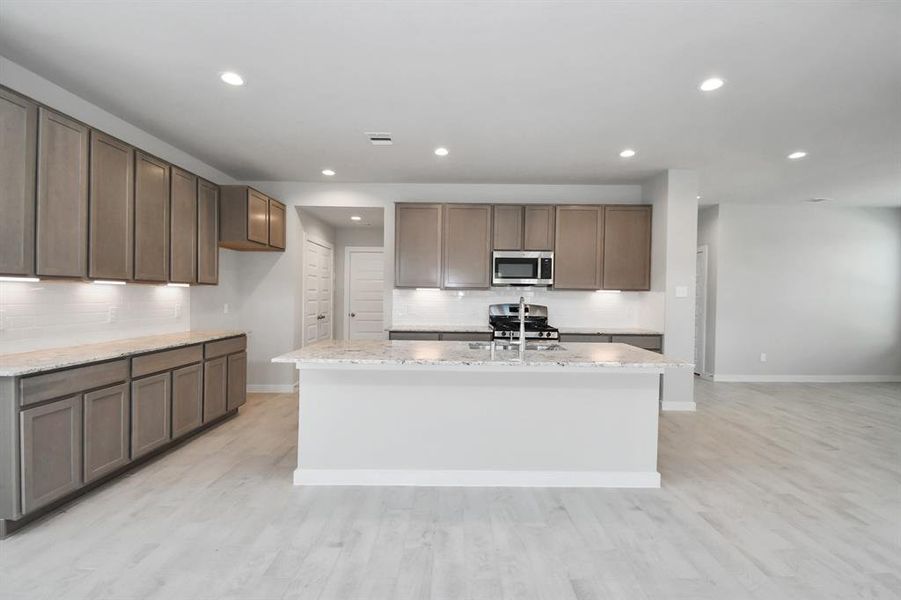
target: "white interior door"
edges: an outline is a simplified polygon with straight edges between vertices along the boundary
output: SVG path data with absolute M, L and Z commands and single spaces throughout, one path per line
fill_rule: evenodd
M 333 256 L 331 248 L 311 240 L 306 240 L 304 256 L 304 345 L 331 338 L 332 332 L 332 288 Z
M 349 248 L 345 267 L 347 272 L 346 299 L 346 317 L 345 338 L 352 340 L 385 339 L 383 323 L 384 261 L 382 250 Z
M 707 246 L 702 246 L 697 249 L 696 260 L 696 296 L 695 319 L 695 373 L 701 375 L 705 374 L 706 338 L 706 330 L 708 251 Z

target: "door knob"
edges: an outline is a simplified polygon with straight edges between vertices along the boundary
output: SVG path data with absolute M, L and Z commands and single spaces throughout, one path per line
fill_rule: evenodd
M 355 317 L 356 316 L 355 313 L 351 312 L 350 315 L 351 317 Z

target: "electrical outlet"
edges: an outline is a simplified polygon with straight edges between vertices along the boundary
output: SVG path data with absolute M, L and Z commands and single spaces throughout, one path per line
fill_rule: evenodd
M 108 323 L 115 323 L 118 319 L 118 308 L 114 306 L 110 306 L 108 309 Z
M 228 314 L 229 312 L 229 304 L 227 303 L 226 302 L 223 306 L 223 312 L 224 314 Z
M 181 304 L 177 303 L 174 307 L 174 318 L 180 318 L 181 314 Z
M 760 362 L 764 363 L 767 362 L 767 354 L 765 353 L 761 353 L 760 356 Z
M 689 294 L 689 290 L 687 286 L 675 286 L 675 296 L 678 298 L 687 298 Z

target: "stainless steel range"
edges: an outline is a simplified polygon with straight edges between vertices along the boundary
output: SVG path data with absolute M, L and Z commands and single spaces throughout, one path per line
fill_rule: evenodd
M 519 340 L 520 334 L 520 304 L 491 304 L 489 308 L 489 324 L 493 330 L 493 338 L 497 340 Z M 525 304 L 525 339 L 542 339 L 555 340 L 559 339 L 559 333 L 557 329 L 548 325 L 548 313 L 546 305 Z

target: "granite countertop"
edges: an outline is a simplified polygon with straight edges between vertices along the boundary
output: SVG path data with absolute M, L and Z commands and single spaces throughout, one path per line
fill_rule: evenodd
M 0 354 L 0 377 L 19 376 L 119 358 L 149 352 L 191 345 L 245 334 L 245 331 L 219 330 L 208 330 L 204 331 L 192 331 L 141 337 L 55 348 L 19 353 Z
M 493 358 L 487 348 L 471 348 L 469 342 L 427 341 L 323 341 L 272 359 L 275 363 L 297 363 L 298 367 L 330 365 L 400 365 L 463 366 L 493 366 L 566 368 L 570 367 L 593 368 L 638 368 L 661 369 L 669 367 L 688 367 L 692 365 L 656 353 L 625 344 L 611 343 L 562 343 L 563 349 L 554 351 L 526 350 L 524 362 L 519 360 L 518 350 L 497 350 Z
M 396 332 L 427 332 L 450 333 L 467 333 L 471 332 L 482 333 L 490 333 L 493 329 L 487 325 L 401 325 L 399 326 L 393 326 L 387 329 L 387 331 Z

